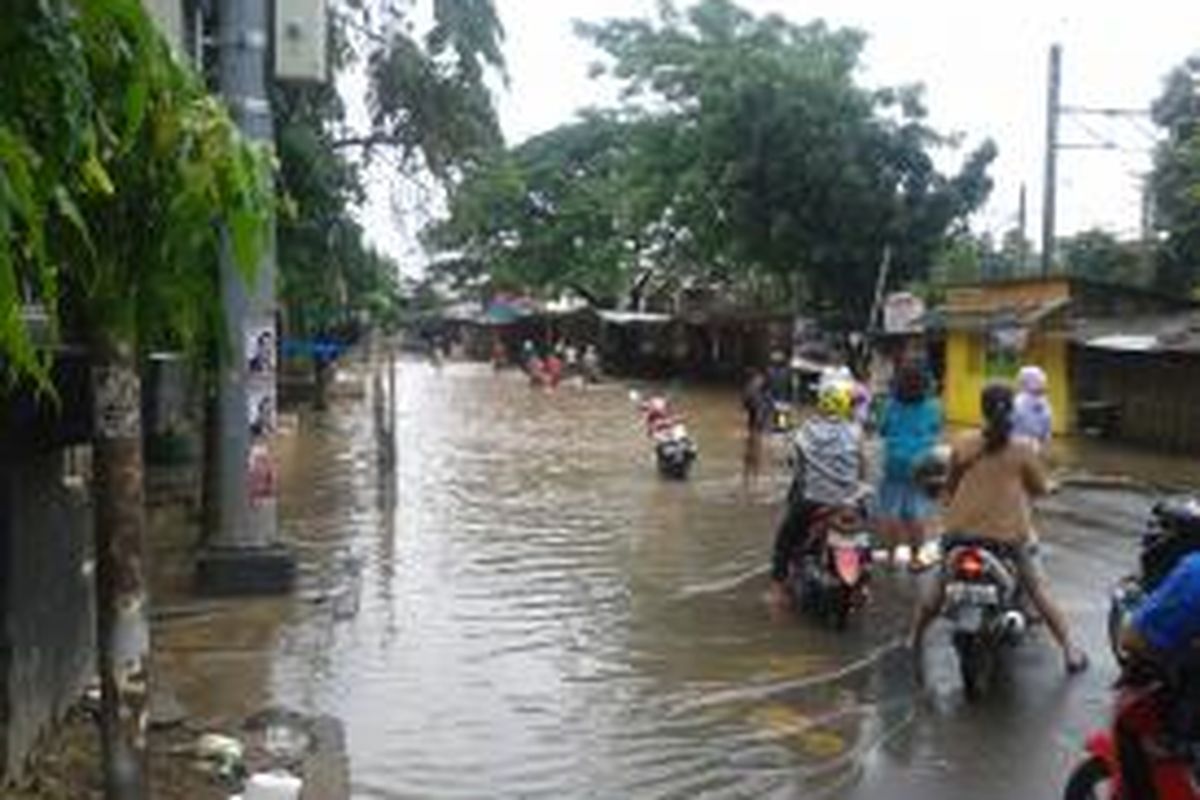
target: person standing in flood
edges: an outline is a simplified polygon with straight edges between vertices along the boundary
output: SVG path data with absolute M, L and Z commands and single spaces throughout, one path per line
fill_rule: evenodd
M 1040 451 L 1044 451 L 1051 439 L 1053 424 L 1053 411 L 1047 396 L 1048 384 L 1046 373 L 1037 365 L 1026 365 L 1019 370 L 1017 378 L 1017 392 L 1014 403 L 1012 415 L 1013 435 L 1024 437 L 1036 443 Z
M 881 482 L 877 498 L 877 524 L 879 532 L 894 555 L 903 546 L 907 548 L 914 566 L 920 567 L 918 556 L 924 543 L 929 522 L 936 512 L 935 504 L 916 481 L 915 466 L 938 442 L 942 429 L 942 416 L 939 403 L 929 393 L 925 371 L 920 365 L 909 363 L 900 368 L 882 413 L 879 429 L 884 445 L 884 461 Z
M 742 401 L 743 409 L 746 415 L 746 437 L 743 467 L 743 484 L 748 487 L 756 481 L 761 471 L 763 455 L 763 438 L 771 423 L 772 410 L 773 406 L 765 375 L 761 370 L 753 368 L 743 392 Z

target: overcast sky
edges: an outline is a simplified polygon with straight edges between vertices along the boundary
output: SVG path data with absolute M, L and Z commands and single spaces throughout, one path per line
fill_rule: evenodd
M 757 13 L 778 12 L 799 23 L 820 17 L 831 24 L 857 27 L 869 33 L 863 78 L 867 85 L 924 84 L 932 123 L 943 131 L 965 134 L 964 151 L 991 136 L 1001 151 L 992 171 L 997 184 L 987 207 L 974 226 L 999 233 L 1015 224 L 1021 183 L 1028 184 L 1030 238 L 1039 240 L 1042 181 L 1047 50 L 1054 40 L 1063 44 L 1063 102 L 1067 105 L 1146 108 L 1159 91 L 1164 75 L 1191 53 L 1200 51 L 1200 3 L 1157 0 L 1109 3 L 1079 0 L 1007 0 L 1003 2 L 922 2 L 915 0 L 743 0 L 740 5 Z M 507 33 L 506 48 L 511 85 L 499 98 L 502 126 L 511 143 L 569 121 L 579 109 L 612 102 L 612 88 L 588 79 L 588 67 L 598 54 L 572 34 L 572 20 L 652 15 L 656 0 L 496 0 Z M 1062 124 L 1061 141 L 1072 143 L 1108 140 L 1135 152 L 1071 151 L 1061 153 L 1058 213 L 1061 233 L 1099 226 L 1127 237 L 1138 234 L 1141 176 L 1149 167 L 1148 148 L 1153 130 L 1148 121 L 1066 118 Z M 365 219 L 374 241 L 401 258 L 408 272 L 420 257 L 406 241 L 415 222 L 397 225 L 385 184 L 377 181 Z M 405 205 L 410 209 L 424 200 L 409 193 Z

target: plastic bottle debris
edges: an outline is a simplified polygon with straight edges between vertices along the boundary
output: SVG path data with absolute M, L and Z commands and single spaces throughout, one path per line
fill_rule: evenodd
M 301 779 L 283 770 L 276 770 L 269 772 L 257 773 L 251 776 L 247 782 L 240 800 L 298 800 L 303 784 Z

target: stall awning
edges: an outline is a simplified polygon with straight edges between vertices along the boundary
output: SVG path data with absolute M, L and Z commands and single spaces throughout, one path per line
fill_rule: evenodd
M 1151 316 L 1078 320 L 1071 326 L 1070 339 L 1077 344 L 1090 349 L 1130 353 L 1172 352 L 1183 353 L 1200 353 L 1200 318 L 1192 314 L 1172 314 Z
M 667 324 L 673 319 L 671 315 L 658 313 L 627 311 L 602 310 L 597 313 L 603 322 L 618 325 L 645 324 Z

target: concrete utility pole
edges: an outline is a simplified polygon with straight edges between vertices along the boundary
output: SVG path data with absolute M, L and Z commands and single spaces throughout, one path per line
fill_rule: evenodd
M 292 553 L 278 541 L 276 494 L 277 475 L 275 447 L 278 333 L 276 327 L 274 226 L 253 285 L 248 287 L 239 274 L 227 246 L 220 264 L 222 298 L 226 317 L 229 358 L 222 361 L 218 378 L 217 421 L 219 431 L 211 458 L 216 459 L 214 524 L 197 565 L 200 590 L 216 594 L 246 594 L 284 592 L 292 585 L 296 565 Z M 218 0 L 219 88 L 243 134 L 252 141 L 273 143 L 272 113 L 267 93 L 268 0 Z
M 1058 127 L 1060 111 L 1061 69 L 1061 46 L 1056 44 L 1051 47 L 1049 57 L 1044 185 L 1041 266 L 1041 272 L 1043 276 L 1049 275 L 1054 261 L 1055 241 L 1056 233 L 1055 227 L 1058 136 Z

